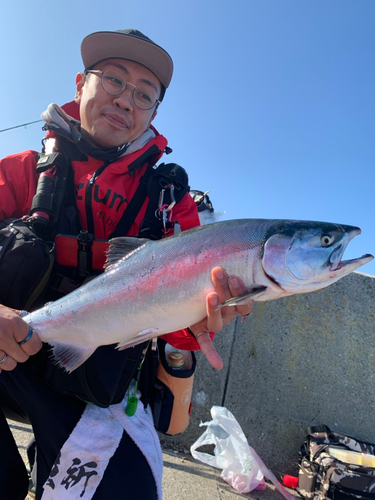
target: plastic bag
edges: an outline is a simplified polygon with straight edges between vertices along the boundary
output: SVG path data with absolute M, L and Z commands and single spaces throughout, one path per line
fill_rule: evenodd
M 208 426 L 206 430 L 190 448 L 192 456 L 198 460 L 211 466 L 222 469 L 221 477 L 236 490 L 241 493 L 247 493 L 255 489 L 265 489 L 264 477 L 270 480 L 284 497 L 291 500 L 296 498 L 293 494 L 289 493 L 278 481 L 272 472 L 268 469 L 252 447 L 248 443 L 246 438 L 239 424 L 231 412 L 224 407 L 214 406 L 211 409 L 212 421 L 199 424 L 202 426 Z M 214 444 L 214 455 L 196 451 L 200 446 Z

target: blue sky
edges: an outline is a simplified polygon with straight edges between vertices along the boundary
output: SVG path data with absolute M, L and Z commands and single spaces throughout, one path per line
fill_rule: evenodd
M 230 2 L 207 0 L 112 1 L 107 2 L 89 1 L 43 2 L 8 2 L 2 7 L 0 38 L 2 61 L 0 129 L 39 119 L 41 113 L 51 101 L 61 104 L 74 98 L 76 73 L 82 69 L 79 47 L 82 38 L 93 31 L 137 28 L 168 50 L 175 63 L 174 77 L 154 124 L 168 139 L 174 153 L 167 158 L 187 168 L 192 189 L 209 190 L 216 210 L 225 213 L 225 218 L 283 218 L 321 220 L 359 226 L 363 232 L 350 245 L 345 255 L 348 259 L 375 251 L 374 211 L 375 161 L 375 0 L 234 0 Z M 27 149 L 39 149 L 42 136 L 41 123 L 0 134 L 0 157 Z M 360 269 L 375 276 L 375 262 Z

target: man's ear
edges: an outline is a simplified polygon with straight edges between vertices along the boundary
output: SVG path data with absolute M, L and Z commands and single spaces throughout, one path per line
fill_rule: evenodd
M 157 113 L 156 109 L 150 119 L 148 126 L 149 128 L 152 122 L 155 118 L 157 114 Z
M 85 83 L 86 79 L 84 74 L 80 72 L 80 73 L 77 74 L 76 79 L 76 90 L 75 99 L 74 99 L 77 104 L 79 104 L 81 99 L 82 91 L 83 87 Z

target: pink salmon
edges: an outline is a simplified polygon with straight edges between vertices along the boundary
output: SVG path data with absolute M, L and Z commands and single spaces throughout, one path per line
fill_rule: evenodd
M 353 260 L 343 261 L 342 256 L 349 241 L 361 232 L 358 227 L 321 222 L 284 220 L 243 219 L 219 222 L 199 227 L 159 241 L 152 241 L 128 237 L 112 239 L 108 253 L 106 271 L 102 274 L 68 295 L 26 316 L 25 319 L 44 341 L 51 345 L 57 362 L 70 372 L 82 364 L 99 346 L 117 343 L 117 348 L 123 349 L 160 335 L 179 330 L 197 323 L 206 316 L 205 305 L 206 295 L 213 290 L 210 271 L 216 266 L 223 266 L 229 275 L 236 275 L 244 280 L 248 293 L 230 300 L 223 304 L 233 306 L 250 300 L 267 301 L 294 294 L 310 292 L 324 288 L 373 259 L 369 254 Z

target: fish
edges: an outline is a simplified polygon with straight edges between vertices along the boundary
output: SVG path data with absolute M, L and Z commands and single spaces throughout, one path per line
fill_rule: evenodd
M 342 260 L 347 244 L 362 231 L 354 226 L 323 222 L 263 219 L 235 219 L 201 226 L 158 241 L 154 241 L 131 237 L 121 237 L 110 240 L 105 271 L 73 292 L 27 315 L 24 319 L 43 341 L 50 345 L 56 362 L 70 373 L 82 364 L 99 346 L 117 344 L 117 349 L 125 349 L 167 333 L 177 331 L 197 323 L 206 317 L 206 295 L 214 290 L 211 278 L 212 268 L 222 266 L 228 274 L 240 277 L 246 285 L 247 293 L 228 300 L 219 306 L 234 306 L 251 301 L 266 301 L 301 293 L 307 293 L 324 288 L 373 259 L 369 253 L 352 260 Z

